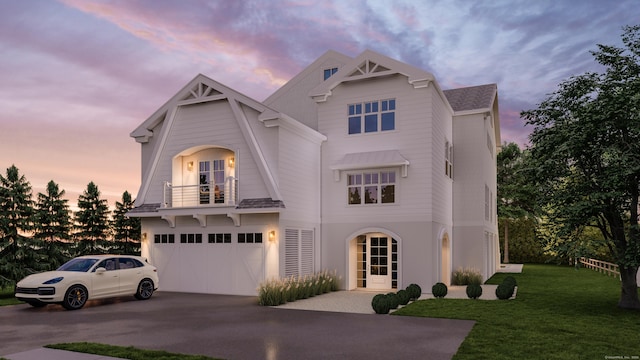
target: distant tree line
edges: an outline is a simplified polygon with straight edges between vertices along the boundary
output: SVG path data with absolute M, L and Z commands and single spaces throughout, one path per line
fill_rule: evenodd
M 140 254 L 140 219 L 126 217 L 126 213 L 134 207 L 131 195 L 125 191 L 120 202 L 116 202 L 114 212 L 109 211 L 107 200 L 103 199 L 97 186 L 92 181 L 88 184 L 86 190 L 79 196 L 77 204 L 78 210 L 74 212 L 70 210 L 67 199 L 62 198 L 66 194 L 52 179 L 47 185 L 44 193 L 38 193 L 33 200 L 31 185 L 14 164 L 7 169 L 4 176 L 0 174 L 0 288 L 12 285 L 26 275 L 36 272 L 56 269 L 70 258 L 81 255 L 107 253 L 120 254 Z

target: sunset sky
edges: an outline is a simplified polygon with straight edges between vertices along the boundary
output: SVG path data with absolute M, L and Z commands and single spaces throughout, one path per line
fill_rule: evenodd
M 0 0 L 0 174 L 14 163 L 32 185 L 34 197 L 53 179 L 65 192 L 72 208 L 90 181 L 94 181 L 112 208 L 125 190 L 136 196 L 141 181 L 140 147 L 128 134 L 200 72 L 257 100 L 262 100 L 330 48 L 353 57 L 368 48 L 433 73 L 443 89 L 497 82 L 503 141 L 526 144 L 529 131 L 519 117 L 520 111 L 535 108 L 562 80 L 597 68 L 589 51 L 596 50 L 596 44 L 621 45 L 622 26 L 640 24 L 640 3 L 636 0 L 510 0 L 506 1 L 418 0 L 369 1 L 359 0 L 266 0 L 262 1 L 150 0 L 93 1 L 87 0 Z

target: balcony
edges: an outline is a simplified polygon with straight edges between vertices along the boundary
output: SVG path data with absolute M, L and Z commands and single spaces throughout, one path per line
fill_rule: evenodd
M 224 184 L 216 184 L 212 183 L 192 185 L 185 185 L 175 186 L 168 182 L 164 182 L 163 189 L 163 208 L 222 207 L 236 206 L 238 202 L 238 180 L 234 177 L 230 176 L 225 179 Z

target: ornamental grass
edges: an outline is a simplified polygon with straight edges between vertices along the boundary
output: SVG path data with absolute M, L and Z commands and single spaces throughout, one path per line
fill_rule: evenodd
M 468 285 L 481 285 L 483 282 L 482 276 L 479 270 L 472 268 L 459 268 L 453 272 L 452 283 L 454 285 L 461 285 L 459 286 Z
M 279 279 L 271 279 L 261 283 L 258 289 L 258 300 L 260 305 L 265 306 L 277 306 L 285 303 L 316 296 L 333 291 L 337 291 L 339 278 L 336 271 L 330 272 L 325 270 L 311 275 L 295 276 Z

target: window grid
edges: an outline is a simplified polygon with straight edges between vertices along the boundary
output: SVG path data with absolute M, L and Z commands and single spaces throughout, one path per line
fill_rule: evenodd
M 192 233 L 182 233 L 184 234 L 180 234 L 180 243 L 186 243 L 191 244 L 198 243 L 202 243 L 202 234 L 200 233 L 196 234 Z
M 262 243 L 263 236 L 262 233 L 238 233 L 237 237 L 238 241 L 238 243 Z
M 348 105 L 348 134 L 370 133 L 395 130 L 395 121 L 396 99 L 386 99 Z
M 338 69 L 339 68 L 336 67 L 332 68 L 324 69 L 323 78 L 325 80 L 326 80 L 338 71 Z
M 231 233 L 211 233 L 209 234 L 208 235 L 208 243 L 231 243 Z
M 396 175 L 395 171 L 381 171 L 379 172 L 369 172 L 348 174 L 347 179 L 348 205 L 359 205 L 395 203 L 395 191 Z
M 154 243 L 175 243 L 175 235 L 173 234 L 155 234 L 154 237 Z

